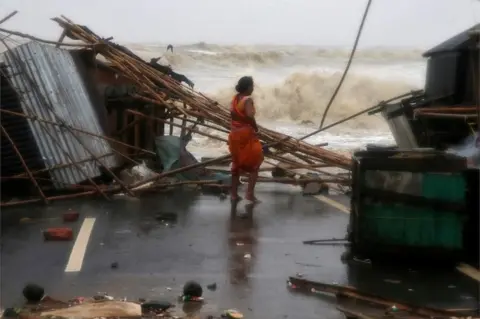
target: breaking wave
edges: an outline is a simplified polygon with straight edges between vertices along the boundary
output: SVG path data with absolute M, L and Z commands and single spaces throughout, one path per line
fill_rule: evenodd
M 281 83 L 270 86 L 265 86 L 257 84 L 253 95 L 256 104 L 259 119 L 294 121 L 299 124 L 318 125 L 327 104 L 342 74 L 338 72 L 333 74 L 315 73 L 295 73 L 289 76 Z M 400 81 L 388 81 L 356 74 L 352 74 L 347 77 L 328 114 L 326 124 L 342 119 L 364 109 L 374 105 L 382 101 L 416 88 L 411 84 Z M 346 123 L 342 126 L 356 129 L 369 130 L 388 129 L 385 121 L 379 116 L 372 116 L 364 115 Z M 234 93 L 232 89 L 222 89 L 211 96 L 224 105 L 229 105 L 230 100 Z
M 343 70 L 351 49 L 312 47 L 314 46 L 283 46 L 261 45 L 252 46 L 236 45 L 227 46 L 201 42 L 193 44 L 174 47 L 173 52 L 166 52 L 166 47 L 157 44 L 145 45 L 130 45 L 131 49 L 144 58 L 148 59 L 163 54 L 161 61 L 188 73 L 194 70 L 199 70 L 201 75 L 223 77 L 223 81 L 232 82 L 230 87 L 211 92 L 210 96 L 227 106 L 233 94 L 234 82 L 239 73 L 274 74 L 279 70 L 292 70 L 277 79 L 284 80 L 273 85 L 257 79 L 254 95 L 258 110 L 259 120 L 282 120 L 311 126 L 318 125 L 324 110 L 341 77 L 341 73 L 332 70 Z M 400 73 L 407 73 L 405 66 L 422 61 L 421 50 L 384 48 L 370 48 L 357 51 L 354 65 L 363 67 L 366 71 L 359 73 L 350 72 L 329 112 L 326 123 L 334 122 L 379 102 L 418 87 L 418 83 L 413 83 L 404 78 L 397 78 L 391 73 L 387 73 L 386 80 L 372 74 L 371 65 L 382 65 L 395 66 Z M 370 116 L 366 115 L 346 123 L 343 127 L 365 130 L 388 130 L 387 125 L 380 116 Z M 304 72 L 299 70 L 317 70 L 320 65 L 323 72 Z
M 166 45 L 149 44 L 151 45 L 139 44 L 126 45 L 142 58 L 148 59 L 161 56 L 163 63 L 169 64 L 175 67 L 190 67 L 193 65 L 198 66 L 202 64 L 224 67 L 244 66 L 272 66 L 276 64 L 303 63 L 308 64 L 325 59 L 332 59 L 345 60 L 350 53 L 350 49 L 332 48 L 325 48 L 309 46 L 275 46 L 259 45 L 253 46 L 233 45 L 225 46 L 200 42 L 195 44 L 174 47 L 174 52 L 166 52 Z M 370 48 L 357 51 L 356 58 L 364 61 L 387 62 L 394 60 L 399 61 L 413 61 L 421 59 L 422 50 L 410 49 Z

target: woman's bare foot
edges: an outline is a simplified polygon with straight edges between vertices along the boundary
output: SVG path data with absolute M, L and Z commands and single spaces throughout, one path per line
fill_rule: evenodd
M 238 195 L 231 195 L 231 201 L 233 202 L 237 202 L 243 200 L 241 199 L 243 198 Z
M 246 195 L 245 199 L 254 203 L 258 203 L 261 201 L 253 195 Z

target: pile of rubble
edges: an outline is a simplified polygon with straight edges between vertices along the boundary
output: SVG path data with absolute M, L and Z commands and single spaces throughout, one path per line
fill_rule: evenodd
M 18 307 L 7 308 L 0 314 L 2 318 L 32 319 L 37 318 L 125 318 L 186 318 L 200 313 L 205 302 L 203 296 L 203 289 L 201 285 L 194 281 L 187 281 L 183 287 L 182 294 L 178 298 L 177 302 L 173 303 L 165 300 L 148 300 L 141 298 L 135 301 L 130 301 L 125 298 L 117 299 L 105 293 L 98 293 L 92 297 L 76 297 L 67 301 L 58 300 L 46 294 L 44 288 L 36 284 L 31 283 L 26 285 L 23 290 L 24 304 Z M 207 314 L 209 318 L 243 318 L 243 314 L 234 309 L 227 309 L 220 313 L 213 313 Z M 212 290 L 211 285 L 206 288 Z

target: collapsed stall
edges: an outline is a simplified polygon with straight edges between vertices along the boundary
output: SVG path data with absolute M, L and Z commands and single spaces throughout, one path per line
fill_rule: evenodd
M 46 41 L 27 35 L 0 28 L 1 32 L 28 38 L 34 41 L 12 49 L 2 40 L 7 49 L 2 70 L 2 158 L 4 163 L 4 151 L 12 160 L 11 169 L 2 175 L 2 180 L 28 180 L 39 195 L 27 200 L 2 203 L 3 206 L 29 202 L 49 201 L 62 198 L 97 194 L 109 198 L 109 194 L 122 192 L 135 197 L 139 192 L 186 184 L 205 184 L 222 188 L 228 187 L 228 180 L 204 169 L 209 166 L 230 161 L 228 155 L 198 163 L 195 159 L 180 160 L 181 155 L 167 159 L 161 145 L 173 144 L 181 154 L 191 134 L 197 134 L 226 143 L 230 120 L 228 108 L 183 84 L 169 72 L 164 72 L 152 63 L 147 63 L 128 49 L 99 36 L 89 29 L 64 17 L 52 19 L 64 29 L 60 41 L 67 37 L 80 42 L 74 44 Z M 273 171 L 273 178 L 261 178 L 262 182 L 276 182 L 303 185 L 314 182 L 324 185 L 331 183 L 345 185 L 349 183 L 348 176 L 336 174 L 322 168 L 333 167 L 346 171 L 350 169 L 350 158 L 263 127 L 259 127 L 259 137 L 264 144 L 266 162 Z M 162 164 L 150 170 L 148 176 L 139 180 L 125 182 L 120 176 L 120 170 L 152 160 Z M 182 128 L 180 137 L 164 136 L 166 124 L 170 126 L 170 136 L 174 127 Z M 44 188 L 74 192 L 68 195 L 46 195 Z M 167 179 L 196 169 L 198 173 L 194 178 Z M 116 90 L 106 90 L 106 86 L 116 84 Z M 4 99 L 3 92 L 10 92 L 10 97 Z M 71 50 L 59 49 L 62 44 Z M 23 135 L 28 135 L 27 144 Z M 3 86 L 10 85 L 7 91 Z

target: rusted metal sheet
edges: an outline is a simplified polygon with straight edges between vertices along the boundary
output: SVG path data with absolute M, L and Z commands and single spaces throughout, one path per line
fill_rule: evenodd
M 69 51 L 34 42 L 30 42 L 3 53 L 8 70 L 9 78 L 13 87 L 20 96 L 22 109 L 24 113 L 60 123 L 63 121 L 66 125 L 100 135 L 105 135 L 88 92 Z M 41 123 L 29 119 L 28 122 L 46 167 L 50 168 L 58 165 L 81 161 L 92 156 L 73 135 L 74 134 L 86 145 L 94 156 L 101 157 L 100 161 L 109 168 L 119 166 L 116 156 L 103 156 L 112 153 L 112 149 L 109 143 L 105 140 L 81 133 L 71 131 L 63 127 Z M 93 160 L 79 164 L 84 173 L 74 166 L 54 169 L 50 173 L 56 188 L 60 189 L 69 184 L 75 184 L 97 176 L 101 175 L 100 164 Z

